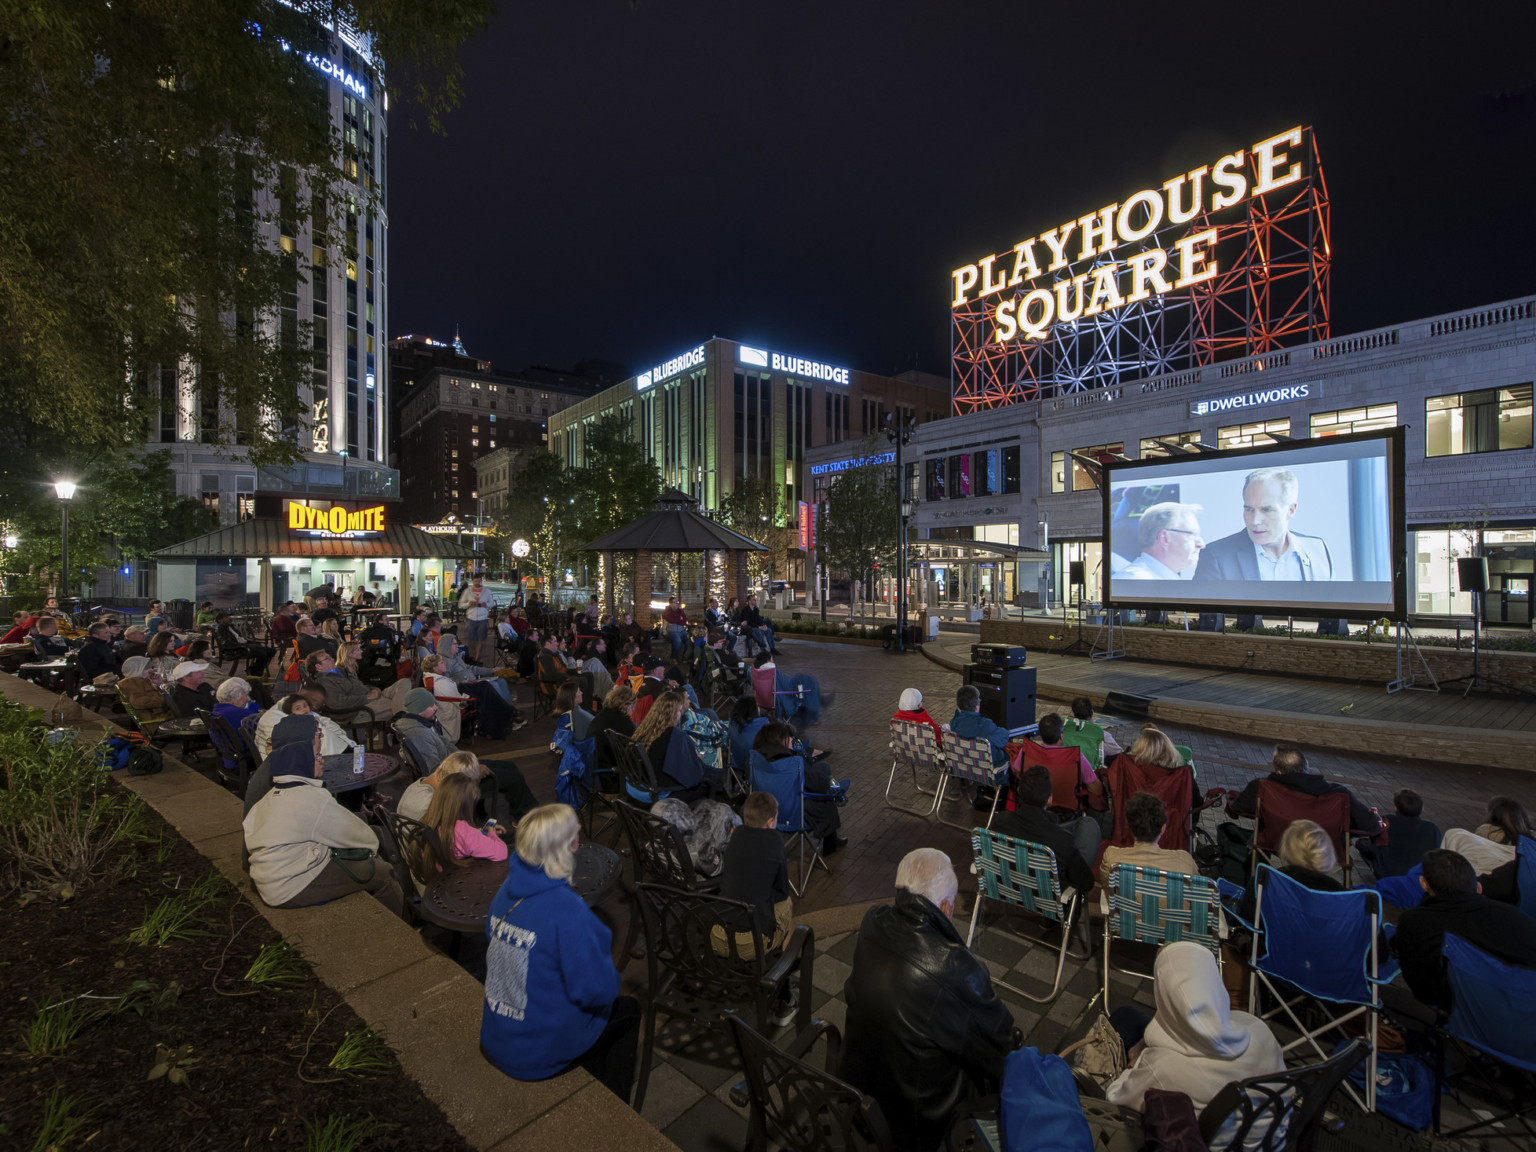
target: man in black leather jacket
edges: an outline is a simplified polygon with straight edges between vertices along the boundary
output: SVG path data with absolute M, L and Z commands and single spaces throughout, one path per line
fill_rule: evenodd
M 969 1094 L 997 1091 L 1006 1054 L 1021 1041 L 1008 1008 L 995 995 L 987 969 L 966 947 L 950 919 L 959 882 L 947 855 L 926 847 L 909 853 L 898 866 L 895 903 L 871 908 L 864 918 L 845 992 L 847 1004 L 843 1077 L 879 1102 L 897 1149 L 907 1152 L 931 1152 L 941 1143 L 953 1113 Z

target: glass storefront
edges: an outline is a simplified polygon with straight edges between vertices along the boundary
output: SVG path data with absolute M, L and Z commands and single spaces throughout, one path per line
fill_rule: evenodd
M 1474 609 L 1472 592 L 1460 592 L 1456 560 L 1480 554 L 1488 559 L 1488 587 L 1483 606 L 1483 622 L 1497 625 L 1530 626 L 1531 585 L 1536 574 L 1536 529 L 1487 530 L 1467 529 L 1410 532 L 1410 552 L 1415 560 L 1410 600 L 1415 615 L 1471 615 Z

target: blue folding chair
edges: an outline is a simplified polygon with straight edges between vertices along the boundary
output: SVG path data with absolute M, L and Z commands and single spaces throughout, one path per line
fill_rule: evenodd
M 1155 945 L 1189 940 L 1208 948 L 1221 966 L 1222 961 L 1220 945 L 1221 902 L 1216 883 L 1206 877 L 1119 863 L 1109 871 L 1106 893 L 1108 908 L 1104 918 L 1103 975 L 1104 1008 L 1108 1010 L 1112 939 Z M 1153 979 L 1152 974 L 1116 965 L 1116 970 L 1140 979 Z
M 1345 1087 L 1365 1111 L 1375 1111 L 1377 1048 L 1376 1040 L 1380 986 L 1391 982 L 1400 970 L 1395 960 L 1378 955 L 1378 942 L 1382 911 L 1382 894 L 1370 888 L 1328 893 L 1312 890 L 1266 864 L 1258 866 L 1250 990 L 1250 1011 L 1258 1015 L 1261 983 L 1274 996 L 1279 1006 L 1262 1016 L 1269 1021 L 1283 1013 L 1300 1036 L 1282 1048 L 1286 1052 L 1309 1043 L 1320 1060 L 1331 1056 L 1321 1037 L 1362 1015 L 1369 1047 L 1365 1079 L 1366 1099 L 1361 1102 L 1352 1085 Z M 1307 998 L 1324 1010 L 1325 1023 L 1308 1027 L 1295 1010 Z
M 885 794 L 886 807 L 921 817 L 931 816 L 938 807 L 947 779 L 945 775 L 946 758 L 929 724 L 915 721 L 892 720 L 890 724 L 891 738 L 889 746 L 894 756 Z M 898 774 L 904 769 L 910 771 L 914 788 L 920 795 L 932 797 L 932 803 L 925 809 L 905 806 L 891 801 L 891 791 Z M 925 787 L 919 775 L 937 775 L 933 788 Z
M 1518 906 L 1525 915 L 1536 919 L 1536 841 L 1528 836 L 1520 836 L 1517 848 L 1517 880 L 1519 897 Z
M 803 896 L 811 871 L 818 865 L 831 872 L 812 836 L 812 832 L 805 819 L 805 799 L 835 800 L 838 790 L 835 786 L 832 793 L 812 793 L 805 790 L 805 763 L 802 757 L 786 757 L 770 761 L 754 750 L 750 756 L 750 788 L 773 794 L 778 804 L 777 829 L 786 835 L 792 847 L 798 842 L 799 880 L 797 885 L 793 868 L 788 879 L 795 897 Z M 809 865 L 805 859 L 808 846 L 810 850 Z
M 1527 1073 L 1536 1073 L 1536 971 L 1504 963 L 1453 935 L 1445 935 L 1442 949 L 1453 1006 L 1443 1029 L 1457 1044 Z M 1486 1080 L 1489 1093 L 1501 1113 L 1440 1135 L 1448 1138 L 1464 1136 L 1483 1128 L 1494 1129 L 1511 1120 L 1517 1121 L 1528 1139 L 1536 1143 L 1536 1127 L 1530 1118 L 1536 1107 L 1536 1094 L 1498 1082 Z M 1519 1141 L 1520 1136 L 1507 1130 L 1488 1132 L 1484 1136 Z M 1436 1091 L 1435 1127 L 1438 1134 L 1440 1091 Z M 1443 1053 L 1437 1063 L 1443 1071 L 1445 1064 Z M 1469 1062 L 1468 1073 L 1476 1066 Z
M 946 753 L 942 758 L 949 771 L 941 784 L 935 807 L 939 822 L 965 831 L 977 826 L 974 818 L 955 820 L 944 818 L 942 804 L 951 783 L 955 784 L 962 804 L 969 809 L 975 789 L 982 786 L 994 789 L 992 803 L 983 827 L 990 828 L 1005 788 L 1009 768 L 1007 764 L 994 767 L 991 744 L 984 738 L 963 738 L 951 733 L 946 734 Z
M 1080 909 L 1080 894 L 1070 887 L 1064 896 L 1054 851 L 1045 846 L 975 827 L 972 832 L 975 871 L 978 879 L 978 891 L 967 937 L 967 948 L 972 945 L 986 900 L 1005 904 L 1060 926 L 1059 953 L 1053 985 L 1049 994 L 1042 998 L 997 979 L 993 982 L 1039 1004 L 1053 1001 L 1062 989 L 1065 959 L 1069 953 L 1071 931 Z M 1019 933 L 1024 939 L 1049 947 L 1057 947 L 1049 942 Z M 1088 959 L 1086 948 L 1083 954 L 1070 953 L 1077 959 Z

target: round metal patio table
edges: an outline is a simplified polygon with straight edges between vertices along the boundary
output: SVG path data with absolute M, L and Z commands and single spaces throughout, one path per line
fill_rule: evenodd
M 335 795 L 371 786 L 400 766 L 400 757 L 385 753 L 367 752 L 364 756 L 364 771 L 360 774 L 353 773 L 353 753 L 349 751 L 324 758 L 324 786 Z
M 422 895 L 422 913 L 432 922 L 457 932 L 482 932 L 493 900 L 506 878 L 509 866 L 505 862 L 472 860 L 457 868 L 447 870 L 429 883 Z M 600 844 L 584 841 L 577 848 L 571 886 L 590 908 L 600 904 L 617 886 L 621 872 L 620 858 L 616 852 Z

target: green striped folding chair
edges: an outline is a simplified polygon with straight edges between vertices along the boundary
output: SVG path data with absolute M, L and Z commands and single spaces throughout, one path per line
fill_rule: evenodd
M 893 758 L 885 796 L 886 807 L 921 817 L 931 816 L 941 802 L 947 778 L 945 774 L 946 758 L 929 725 L 917 721 L 892 720 L 890 724 L 891 738 L 889 745 Z M 892 800 L 892 789 L 898 776 L 904 769 L 910 772 L 914 789 L 923 797 L 931 797 L 931 803 L 925 808 L 919 807 L 904 806 Z M 921 776 L 935 776 L 932 788 L 923 786 Z
M 978 880 L 978 891 L 967 938 L 968 948 L 975 937 L 985 901 L 1000 903 L 1061 926 L 1059 945 L 1019 933 L 1026 940 L 1059 950 L 1052 991 L 1043 998 L 998 980 L 994 982 L 1025 998 L 1038 1003 L 1051 1003 L 1061 992 L 1065 959 L 1069 954 L 1072 927 L 1076 924 L 1081 902 L 1080 894 L 1071 888 L 1063 895 L 1054 852 L 1045 846 L 975 827 L 972 831 L 975 870 Z M 1088 959 L 1088 954 L 1071 953 L 1075 959 Z
M 993 766 L 992 745 L 984 738 L 966 739 L 947 732 L 945 758 L 951 785 L 941 799 L 956 799 L 968 810 L 971 806 L 973 797 L 979 787 L 990 787 L 993 791 L 993 798 L 984 826 L 990 828 L 999 803 L 1007 788 L 1008 765 Z M 957 819 L 946 819 L 940 804 L 937 817 L 941 823 L 964 831 L 976 826 L 973 814 Z
M 1221 964 L 1220 940 L 1221 906 L 1216 884 L 1210 878 L 1120 863 L 1109 871 L 1106 895 L 1108 907 L 1104 920 L 1104 1004 L 1108 1007 L 1112 941 L 1117 939 L 1155 945 L 1181 941 L 1195 942 L 1209 949 Z M 1116 970 L 1141 979 L 1152 979 L 1151 972 L 1116 965 Z

